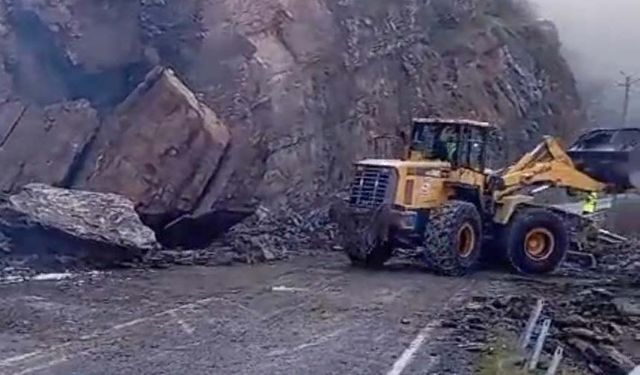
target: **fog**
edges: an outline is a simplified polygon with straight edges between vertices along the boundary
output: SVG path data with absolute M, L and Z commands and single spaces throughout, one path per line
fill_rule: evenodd
M 559 30 L 565 55 L 570 63 L 578 80 L 585 104 L 590 111 L 595 126 L 619 126 L 621 116 L 624 90 L 616 84 L 624 80 L 620 71 L 640 77 L 640 0 L 531 0 L 540 15 L 555 22 Z M 640 81 L 631 96 L 631 108 L 628 125 L 640 126 Z

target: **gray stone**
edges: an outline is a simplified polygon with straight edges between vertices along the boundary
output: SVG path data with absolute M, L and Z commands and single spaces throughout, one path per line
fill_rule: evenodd
M 0 203 L 0 231 L 7 238 L 11 245 L 12 252 L 16 254 L 59 255 L 68 255 L 100 264 L 133 260 L 158 247 L 154 232 L 141 222 L 131 201 L 119 195 L 61 189 L 41 184 L 29 184 L 18 193 L 9 197 Z
M 212 110 L 198 101 L 194 94 L 178 78 L 172 70 L 160 68 L 151 71 L 143 83 L 118 108 L 115 115 L 107 122 L 99 136 L 100 149 L 91 162 L 87 163 L 82 173 L 83 180 L 76 185 L 87 189 L 121 194 L 133 200 L 139 213 L 143 216 L 164 224 L 194 210 L 205 192 L 230 141 L 229 131 Z
M 640 316 L 640 304 L 632 299 L 628 298 L 614 298 L 614 303 L 620 312 L 627 315 L 636 316 Z

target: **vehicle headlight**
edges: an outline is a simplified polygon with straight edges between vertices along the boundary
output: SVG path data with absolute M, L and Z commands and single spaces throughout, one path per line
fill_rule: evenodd
M 415 181 L 413 180 L 407 180 L 404 189 L 404 201 L 403 201 L 405 205 L 412 205 L 413 203 L 413 197 Z

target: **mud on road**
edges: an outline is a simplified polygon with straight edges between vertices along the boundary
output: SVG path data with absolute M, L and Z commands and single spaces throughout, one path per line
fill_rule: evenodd
M 352 269 L 342 255 L 333 254 L 270 265 L 201 268 L 189 267 L 157 271 L 129 271 L 86 275 L 55 282 L 28 282 L 0 287 L 0 374 L 302 374 L 386 374 L 471 373 L 463 356 L 454 358 L 456 343 L 447 343 L 447 333 L 438 324 L 444 312 L 460 303 L 470 289 L 482 289 L 486 283 L 481 279 L 442 278 L 406 268 L 378 272 Z
M 379 374 L 391 375 L 420 374 L 477 374 L 501 338 L 519 335 L 537 298 L 546 299 L 555 322 L 546 352 L 552 352 L 557 344 L 567 346 L 567 365 L 581 374 L 614 374 L 604 366 L 631 367 L 640 362 L 640 300 L 636 282 L 625 286 L 609 276 L 577 275 L 527 278 L 500 271 L 485 271 L 463 278 L 438 277 L 416 268 L 397 264 L 378 271 L 353 269 L 343 254 L 327 253 L 313 257 L 298 257 L 286 262 L 248 266 L 220 267 L 179 267 L 163 270 L 135 270 L 80 274 L 60 281 L 32 281 L 0 286 L 0 374 L 70 375 L 115 374 Z

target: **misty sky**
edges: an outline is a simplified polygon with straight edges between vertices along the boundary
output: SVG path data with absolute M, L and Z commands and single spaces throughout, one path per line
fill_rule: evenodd
M 636 74 L 640 79 L 640 0 L 531 0 L 537 7 L 539 13 L 555 22 L 560 32 L 566 55 L 572 65 L 577 78 L 584 81 L 590 79 L 608 83 L 607 94 L 612 102 L 621 101 L 621 89 L 615 86 L 615 82 L 622 80 L 621 69 L 630 74 Z M 640 114 L 640 84 L 636 86 L 638 92 L 633 102 L 634 114 Z

